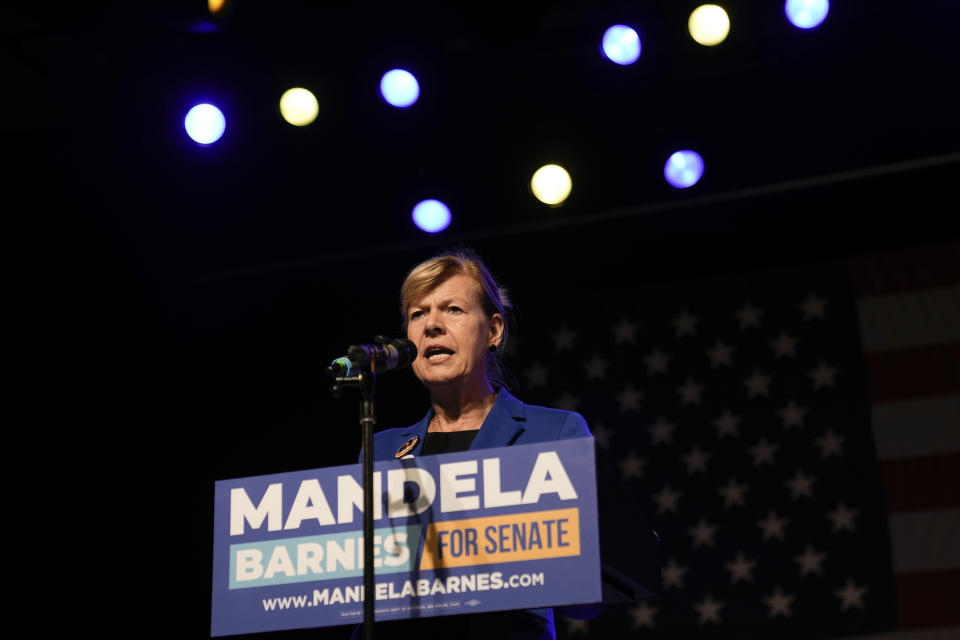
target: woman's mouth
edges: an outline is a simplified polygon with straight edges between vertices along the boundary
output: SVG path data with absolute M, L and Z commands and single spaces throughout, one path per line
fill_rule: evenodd
M 438 361 L 447 357 L 453 355 L 453 351 L 447 348 L 439 346 L 431 346 L 426 349 L 423 356 L 427 361 Z

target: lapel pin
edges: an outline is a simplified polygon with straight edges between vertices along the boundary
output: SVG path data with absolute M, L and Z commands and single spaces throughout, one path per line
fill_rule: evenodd
M 401 458 L 410 451 L 417 445 L 419 438 L 418 436 L 413 436 L 401 445 L 395 454 L 395 458 Z

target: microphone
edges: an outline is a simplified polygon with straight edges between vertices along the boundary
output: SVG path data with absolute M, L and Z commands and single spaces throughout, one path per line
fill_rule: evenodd
M 351 345 L 346 356 L 334 359 L 326 370 L 330 377 L 349 377 L 355 368 L 369 366 L 372 362 L 374 372 L 379 373 L 396 369 L 402 369 L 409 365 L 417 356 L 417 348 L 411 341 L 405 338 L 392 339 L 378 334 L 374 339 L 375 343 L 369 344 Z

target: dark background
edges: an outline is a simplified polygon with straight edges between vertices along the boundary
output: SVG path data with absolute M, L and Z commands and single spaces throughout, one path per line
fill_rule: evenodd
M 98 505 L 135 545 L 123 552 L 117 594 L 134 601 L 135 622 L 144 635 L 208 636 L 213 480 L 354 462 L 359 446 L 354 398 L 330 399 L 322 367 L 350 344 L 400 332 L 396 293 L 407 269 L 439 250 L 462 243 L 478 250 L 512 290 L 520 311 L 521 340 L 524 301 L 551 302 L 560 316 L 590 313 L 578 305 L 578 294 L 800 265 L 958 238 L 960 139 L 956 85 L 956 3 L 836 2 L 823 26 L 805 33 L 784 20 L 781 3 L 725 2 L 733 26 L 726 42 L 710 49 L 691 42 L 685 19 L 698 2 L 524 2 L 502 6 L 441 3 L 237 2 L 226 20 L 210 33 L 190 30 L 204 14 L 204 2 L 5 8 L 7 98 L 2 127 L 9 156 L 7 216 L 16 250 L 12 274 L 25 295 L 14 316 L 23 320 L 29 379 L 43 390 L 31 407 L 39 457 L 62 455 L 83 480 L 70 487 L 100 487 Z M 383 377 L 377 394 L 381 425 L 406 425 L 422 416 L 428 398 L 409 374 Z M 226 136 L 203 149 L 183 134 L 182 115 L 201 99 L 215 101 L 228 116 Z M 549 208 L 533 199 L 527 184 L 534 170 L 548 161 L 564 165 L 573 176 L 573 193 L 562 207 Z M 619 68 L 598 54 L 600 36 L 615 21 L 637 27 L 644 47 L 639 63 Z M 390 108 L 376 95 L 379 76 L 400 65 L 420 78 L 422 98 L 408 110 Z M 677 191 L 662 180 L 665 157 L 680 147 L 697 149 L 706 159 L 705 177 L 693 188 Z M 307 128 L 294 128 L 279 118 L 278 96 L 290 86 L 306 86 L 319 97 L 320 118 Z M 455 216 L 450 229 L 431 237 L 409 223 L 412 204 L 429 196 L 445 200 Z M 88 502 L 75 514 L 78 524 L 88 518 Z

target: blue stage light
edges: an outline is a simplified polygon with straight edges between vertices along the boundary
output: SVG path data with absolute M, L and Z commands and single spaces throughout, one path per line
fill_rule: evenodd
M 682 150 L 674 153 L 668 158 L 664 168 L 664 175 L 668 183 L 677 188 L 687 188 L 697 183 L 703 174 L 704 166 L 702 157 L 694 151 L 688 150 Z
M 785 12 L 789 21 L 798 28 L 809 29 L 819 26 L 825 19 L 829 11 L 829 0 L 787 0 L 784 7 Z
M 420 90 L 418 82 L 414 75 L 404 69 L 394 69 L 384 74 L 380 83 L 380 92 L 385 101 L 394 106 L 403 108 L 410 106 L 416 102 L 419 96 Z
M 451 213 L 449 208 L 441 201 L 434 199 L 427 199 L 414 206 L 412 213 L 412 218 L 416 226 L 422 230 L 429 233 L 436 233 L 442 231 L 448 227 L 451 221 Z
M 196 142 L 203 145 L 208 145 L 219 140 L 225 130 L 225 118 L 222 112 L 213 104 L 202 103 L 195 106 L 189 110 L 184 119 L 184 127 L 189 137 Z
M 629 65 L 637 61 L 641 52 L 641 43 L 638 35 L 634 29 L 624 25 L 613 25 L 605 31 L 602 41 L 602 50 L 606 57 L 616 64 Z

